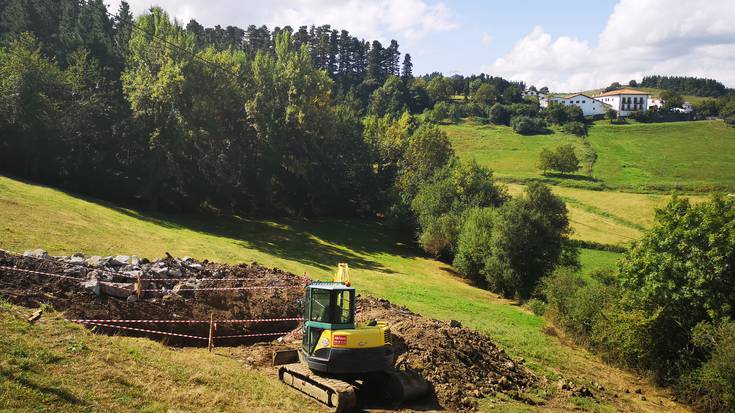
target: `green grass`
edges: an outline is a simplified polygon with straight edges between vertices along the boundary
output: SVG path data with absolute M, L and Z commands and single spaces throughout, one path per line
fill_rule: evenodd
M 598 121 L 590 130 L 589 139 L 599 156 L 594 169 L 594 175 L 612 187 L 639 189 L 676 189 L 700 191 L 708 191 L 714 189 L 723 189 L 732 190 L 735 186 L 735 128 L 728 127 L 721 121 L 678 122 L 651 124 L 634 123 L 625 125 L 612 125 L 605 121 Z
M 465 160 L 474 159 L 481 165 L 490 167 L 497 177 L 528 178 L 539 178 L 539 172 L 535 165 L 541 151 L 545 148 L 552 149 L 561 144 L 572 143 L 580 154 L 583 149 L 579 138 L 561 133 L 554 133 L 546 135 L 525 136 L 517 134 L 510 127 L 493 125 L 489 124 L 485 125 L 472 122 L 465 122 L 455 125 L 446 125 L 441 127 L 447 133 L 454 149 L 460 158 Z
M 622 125 L 612 125 L 607 121 L 597 121 L 590 127 L 588 140 L 598 156 L 590 177 L 582 174 L 543 176 L 535 165 L 542 148 L 551 148 L 564 143 L 575 144 L 578 156 L 582 155 L 585 149 L 581 139 L 556 131 L 548 135 L 524 136 L 516 134 L 510 127 L 478 124 L 471 122 L 443 126 L 456 152 L 461 159 L 474 159 L 480 164 L 491 168 L 500 179 L 516 181 L 536 179 L 573 187 L 604 189 L 622 189 L 630 191 L 666 191 L 709 192 L 713 190 L 735 190 L 735 128 L 728 127 L 721 121 L 676 122 L 643 124 L 634 122 Z
M 338 262 L 349 262 L 353 283 L 359 291 L 388 299 L 428 317 L 459 320 L 465 325 L 486 333 L 511 355 L 525 358 L 528 366 L 545 375 L 581 376 L 605 384 L 607 388 L 623 387 L 634 380 L 633 376 L 605 365 L 585 351 L 567 346 L 556 337 L 543 332 L 544 320 L 510 301 L 500 299 L 490 292 L 476 288 L 458 276 L 450 266 L 424 257 L 408 240 L 375 221 L 351 220 L 317 220 L 295 219 L 263 220 L 146 214 L 89 199 L 84 199 L 57 190 L 0 177 L 0 247 L 15 250 L 41 247 L 53 254 L 85 253 L 102 255 L 123 253 L 149 257 L 162 256 L 166 250 L 177 257 L 186 255 L 223 262 L 257 262 L 317 278 L 328 278 Z M 633 398 L 622 397 L 614 402 L 626 410 L 641 410 Z M 585 252 L 582 259 L 590 265 L 600 265 L 601 260 L 596 252 Z M 105 394 L 121 391 L 116 383 Z M 229 375 L 233 370 L 222 368 L 218 374 Z M 573 405 L 561 400 L 563 411 Z
M 245 368 L 235 359 L 223 356 L 219 349 L 212 354 L 203 349 L 175 350 L 150 340 L 96 335 L 78 326 L 64 321 L 60 314 L 45 312 L 40 322 L 31 326 L 24 320 L 31 312 L 20 307 L 2 305 L 0 311 L 0 412 L 98 412 L 102 411 L 163 413 L 177 411 L 217 412 L 224 411 L 245 411 L 260 412 L 308 410 L 322 411 L 318 404 L 302 397 L 279 384 L 274 376 Z

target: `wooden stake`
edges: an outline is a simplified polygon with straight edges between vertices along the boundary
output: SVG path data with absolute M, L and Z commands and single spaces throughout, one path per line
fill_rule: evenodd
M 142 296 L 142 280 L 141 273 L 138 273 L 136 277 L 137 279 L 136 288 L 136 292 L 137 300 L 140 301 Z
M 211 312 L 210 315 L 210 326 L 209 330 L 208 347 L 209 352 L 211 352 L 214 346 L 213 338 L 214 332 L 214 325 L 213 312 Z

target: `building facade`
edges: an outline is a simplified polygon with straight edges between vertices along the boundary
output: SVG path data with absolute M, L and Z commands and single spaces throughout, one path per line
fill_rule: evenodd
M 610 106 L 618 112 L 618 116 L 622 117 L 626 117 L 635 112 L 644 112 L 648 111 L 649 105 L 648 101 L 649 97 L 648 93 L 630 89 L 621 89 L 619 90 L 615 90 L 595 96 L 596 99 Z
M 575 94 L 566 96 L 549 97 L 540 101 L 540 105 L 547 108 L 550 103 L 557 103 L 566 106 L 576 105 L 582 110 L 584 116 L 591 116 L 604 115 L 607 107 L 604 103 L 592 97 L 582 94 Z

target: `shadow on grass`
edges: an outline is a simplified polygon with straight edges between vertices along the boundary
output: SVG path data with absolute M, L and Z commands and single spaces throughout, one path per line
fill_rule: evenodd
M 163 228 L 175 230 L 188 230 L 208 235 L 226 238 L 245 248 L 251 249 L 283 259 L 297 262 L 327 271 L 333 270 L 338 262 L 348 262 L 352 268 L 390 273 L 395 273 L 369 256 L 376 254 L 389 254 L 404 258 L 421 257 L 421 252 L 410 237 L 377 220 L 364 219 L 316 218 L 246 218 L 235 216 L 220 216 L 200 214 L 165 213 L 142 211 L 60 189 L 54 188 L 71 197 L 101 206 L 132 218 L 150 223 Z M 38 183 L 28 182 L 34 186 Z
M 547 178 L 554 178 L 561 179 L 578 181 L 595 182 L 600 182 L 599 180 L 591 176 L 585 175 L 576 174 L 554 173 L 548 172 L 542 175 Z
M 0 377 L 2 377 L 9 381 L 14 382 L 21 386 L 41 394 L 54 397 L 64 402 L 77 405 L 84 405 L 88 403 L 78 398 L 68 391 L 63 389 L 41 385 L 33 382 L 23 377 L 17 376 L 11 372 L 3 370 L 0 370 Z

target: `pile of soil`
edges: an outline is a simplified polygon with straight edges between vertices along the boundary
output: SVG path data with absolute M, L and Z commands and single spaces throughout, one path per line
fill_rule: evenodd
M 444 407 L 459 411 L 474 410 L 478 407 L 476 399 L 501 393 L 517 398 L 526 389 L 538 382 L 537 377 L 520 363 L 511 359 L 504 351 L 496 346 L 488 336 L 467 328 L 463 328 L 457 321 L 447 322 L 424 318 L 402 307 L 394 305 L 387 301 L 368 297 L 361 297 L 358 301 L 358 319 L 365 321 L 373 319 L 389 322 L 393 338 L 393 345 L 396 352 L 396 369 L 419 372 L 433 387 L 438 402 Z
M 151 262 L 146 261 L 124 265 L 115 265 L 114 257 L 85 259 L 80 254 L 70 257 L 49 257 L 40 253 L 33 256 L 19 256 L 0 251 L 0 266 L 12 267 L 74 277 L 80 280 L 25 273 L 0 268 L 0 296 L 15 304 L 33 308 L 49 304 L 56 310 L 63 311 L 68 319 L 208 320 L 213 313 L 215 320 L 279 318 L 291 318 L 300 317 L 306 281 L 301 277 L 275 269 L 270 269 L 257 264 L 233 266 L 169 257 Z M 298 327 L 298 321 L 271 323 L 217 324 L 216 336 L 290 331 Z M 125 324 L 132 327 L 208 337 L 209 324 L 172 324 L 151 322 L 147 323 Z M 130 283 L 130 294 L 126 299 L 97 293 L 90 287 L 90 280 L 101 282 Z M 162 293 L 147 293 L 139 302 L 134 294 L 130 275 L 141 272 L 143 278 L 172 278 L 172 281 L 146 283 L 145 289 L 160 289 Z M 190 288 L 241 287 L 246 286 L 293 286 L 293 288 L 217 291 L 176 291 L 178 287 Z M 201 346 L 206 345 L 206 341 L 166 336 L 165 342 L 170 345 Z M 262 338 L 244 339 L 217 339 L 219 346 L 244 344 L 273 339 L 267 336 Z M 97 326 L 96 331 L 137 336 L 145 334 Z M 237 281 L 227 279 L 244 279 Z

